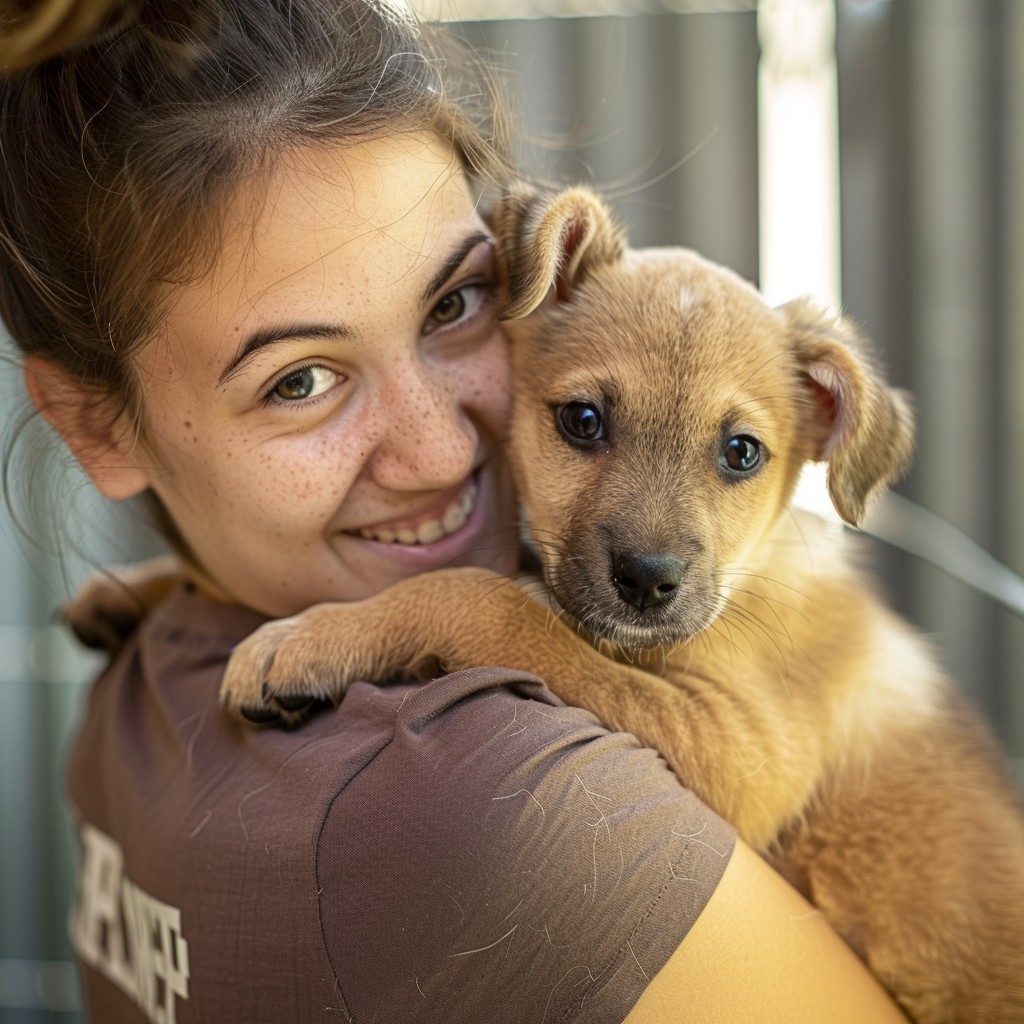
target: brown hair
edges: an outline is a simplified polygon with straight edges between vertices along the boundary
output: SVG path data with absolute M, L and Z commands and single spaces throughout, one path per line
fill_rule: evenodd
M 431 129 L 450 141 L 468 173 L 499 184 L 507 173 L 502 109 L 479 62 L 449 35 L 419 24 L 399 0 L 158 0 L 113 4 L 108 0 L 60 0 L 52 5 L 65 13 L 89 7 L 90 17 L 64 18 L 62 31 L 47 36 L 27 14 L 19 21 L 6 3 L 5 81 L 0 82 L 0 138 L 4 163 L 0 185 L 0 314 L 21 352 L 53 360 L 99 396 L 113 396 L 138 418 L 132 354 L 159 329 L 168 284 L 194 279 L 208 268 L 219 247 L 218 217 L 237 183 L 264 170 L 276 154 L 299 145 L 329 145 L 381 133 Z M 75 25 L 88 27 L 94 38 L 76 43 Z

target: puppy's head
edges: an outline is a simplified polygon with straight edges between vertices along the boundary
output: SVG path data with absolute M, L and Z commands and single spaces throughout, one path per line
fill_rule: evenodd
M 912 419 L 904 396 L 882 383 L 853 327 L 801 300 L 772 310 L 749 283 L 685 249 L 630 251 L 606 207 L 591 192 L 578 188 L 552 197 L 523 190 L 510 195 L 497 211 L 495 224 L 508 299 L 506 310 L 517 382 L 511 449 L 525 516 L 547 580 L 560 604 L 593 632 L 629 647 L 668 646 L 710 626 L 726 603 L 730 573 L 757 571 L 761 543 L 786 507 L 804 462 L 826 460 L 831 498 L 843 519 L 858 524 L 873 494 L 905 470 L 912 448 Z

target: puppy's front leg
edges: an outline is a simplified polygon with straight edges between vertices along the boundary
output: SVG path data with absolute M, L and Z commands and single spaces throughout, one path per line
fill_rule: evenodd
M 276 721 L 292 727 L 305 719 L 314 700 L 337 702 L 352 681 L 416 677 L 424 669 L 451 671 L 484 666 L 503 666 L 539 676 L 565 703 L 590 710 L 610 729 L 634 733 L 642 743 L 661 752 L 676 775 L 737 827 L 746 840 L 763 850 L 788 817 L 773 809 L 800 807 L 806 798 L 807 772 L 793 759 L 787 738 L 765 727 L 753 709 L 697 679 L 692 687 L 683 677 L 670 682 L 648 671 L 604 657 L 547 607 L 530 598 L 515 581 L 482 569 L 466 568 L 428 573 L 405 580 L 366 601 L 315 606 L 296 616 L 266 624 L 235 648 L 221 687 L 221 701 L 230 712 L 254 721 Z M 771 765 L 773 769 L 752 773 L 734 769 L 728 753 L 742 735 L 744 758 Z
M 545 605 L 535 600 L 515 581 L 485 569 L 464 568 L 431 572 L 407 579 L 362 602 L 319 604 L 293 617 L 266 623 L 235 648 L 221 686 L 221 702 L 230 711 L 252 720 L 299 724 L 313 701 L 337 702 L 352 681 L 406 679 L 467 668 L 499 665 L 538 675 L 566 702 L 591 709 L 613 728 L 628 728 L 630 695 L 648 686 L 672 689 L 653 676 L 604 658 Z
M 351 682 L 417 678 L 441 671 L 496 664 L 531 670 L 528 657 L 517 654 L 517 639 L 530 629 L 516 627 L 526 608 L 533 609 L 532 622 L 543 621 L 551 614 L 532 601 L 511 579 L 483 569 L 461 568 L 418 575 L 395 585 L 365 601 L 316 605 L 293 617 L 266 623 L 235 648 L 221 685 L 221 702 L 228 710 L 254 721 L 277 721 L 290 727 L 302 721 L 314 701 L 338 702 Z

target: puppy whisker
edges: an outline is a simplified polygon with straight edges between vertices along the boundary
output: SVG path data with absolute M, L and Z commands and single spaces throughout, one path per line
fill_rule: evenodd
M 786 645 L 790 651 L 798 650 L 788 632 L 783 633 L 763 621 L 760 617 L 748 610 L 731 604 L 722 616 L 722 620 L 744 631 L 752 643 L 756 642 L 765 652 L 785 679 L 788 672 L 789 659 L 780 637 L 785 636 Z
M 813 621 L 812 616 L 806 610 L 807 606 L 804 602 L 799 606 L 775 596 L 763 593 L 754 589 L 723 583 L 719 585 L 721 591 L 728 591 L 730 595 L 737 594 L 758 602 L 772 613 L 780 627 L 788 634 L 788 629 L 782 616 L 783 612 L 797 616 L 808 624 Z M 730 606 L 735 606 L 735 599 L 730 596 L 729 600 Z

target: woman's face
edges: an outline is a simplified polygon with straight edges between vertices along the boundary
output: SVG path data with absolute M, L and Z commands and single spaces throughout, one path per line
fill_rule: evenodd
M 496 319 L 496 287 L 492 242 L 451 150 L 429 135 L 367 141 L 338 150 L 304 150 L 279 161 L 266 191 L 241 196 L 228 214 L 225 245 L 212 275 L 178 294 L 164 334 L 144 348 L 138 360 L 146 428 L 144 451 L 147 481 L 166 506 L 201 567 L 224 597 L 276 616 L 291 614 L 315 602 L 365 598 L 414 573 L 468 564 L 512 572 L 517 545 L 512 486 L 502 449 L 510 403 L 507 349 Z

